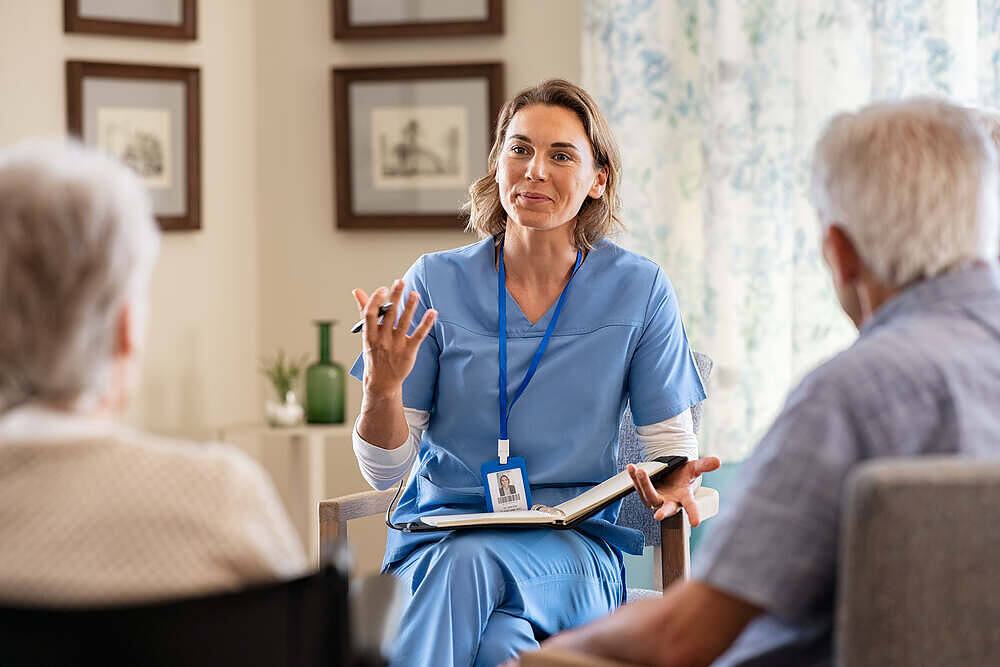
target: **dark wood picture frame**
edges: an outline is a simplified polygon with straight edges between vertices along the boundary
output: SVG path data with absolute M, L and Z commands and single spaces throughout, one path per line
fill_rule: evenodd
M 141 81 L 178 81 L 185 85 L 185 125 L 186 129 L 184 162 L 186 178 L 186 213 L 182 215 L 156 215 L 159 226 L 164 230 L 196 230 L 201 228 L 201 133 L 200 70 L 196 68 L 175 66 L 162 66 L 80 61 L 66 61 L 67 121 L 69 133 L 82 140 L 84 136 L 83 120 L 84 116 L 83 83 L 85 79 L 90 77 L 123 79 Z
M 350 40 L 437 37 L 500 34 L 504 32 L 503 0 L 487 0 L 487 18 L 483 20 L 468 20 L 361 25 L 350 24 L 348 0 L 331 0 L 331 13 L 333 38 L 339 40 Z
M 79 10 L 79 0 L 64 0 L 64 33 L 86 33 L 133 37 L 141 37 L 182 40 L 197 40 L 197 0 L 178 0 L 182 5 L 182 21 L 179 26 L 156 23 L 145 23 L 133 21 L 121 21 L 81 17 Z
M 336 228 L 462 228 L 464 224 L 457 208 L 454 213 L 376 214 L 355 214 L 352 185 L 350 110 L 349 89 L 354 82 L 400 82 L 428 80 L 483 78 L 487 83 L 486 152 L 492 146 L 496 120 L 503 102 L 504 92 L 503 64 L 499 62 L 360 68 L 332 68 L 332 89 L 334 177 Z

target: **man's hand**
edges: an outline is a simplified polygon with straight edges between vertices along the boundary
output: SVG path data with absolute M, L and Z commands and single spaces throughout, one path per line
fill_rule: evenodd
M 690 461 L 680 468 L 661 479 L 654 485 L 645 471 L 631 464 L 626 467 L 643 504 L 655 510 L 654 519 L 661 520 L 674 514 L 682 506 L 687 513 L 691 526 L 697 526 L 700 522 L 691 483 L 703 473 L 713 471 L 719 468 L 721 464 L 720 460 L 713 456 Z

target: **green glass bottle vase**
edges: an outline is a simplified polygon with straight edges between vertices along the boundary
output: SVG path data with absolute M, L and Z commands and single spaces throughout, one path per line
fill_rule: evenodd
M 327 424 L 344 422 L 345 408 L 345 372 L 343 366 L 331 360 L 331 327 L 337 321 L 316 321 L 319 333 L 319 359 L 306 370 L 306 416 L 309 423 Z

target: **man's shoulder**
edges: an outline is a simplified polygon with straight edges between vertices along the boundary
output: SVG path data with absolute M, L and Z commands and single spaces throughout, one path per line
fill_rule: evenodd
M 901 333 L 894 329 L 886 329 L 858 339 L 845 349 L 835 354 L 804 376 L 798 388 L 798 393 L 806 394 L 815 399 L 825 399 L 832 402 L 841 402 L 864 395 L 874 382 L 891 381 L 891 377 L 902 370 L 896 360 L 900 353 Z
M 864 333 L 850 346 L 819 366 L 805 377 L 799 387 L 798 393 L 859 408 L 892 405 L 897 407 L 908 401 L 930 403 L 945 398 L 963 385 L 960 379 L 980 371 L 984 364 L 1000 366 L 1000 346 L 994 336 L 967 318 L 949 313 L 927 312 L 903 318 Z

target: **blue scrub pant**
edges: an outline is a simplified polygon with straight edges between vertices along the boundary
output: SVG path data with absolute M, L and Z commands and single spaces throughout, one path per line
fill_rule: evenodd
M 386 570 L 401 579 L 412 596 L 403 615 L 392 667 L 493 667 L 524 651 L 538 647 L 537 639 L 584 623 L 611 612 L 622 602 L 624 588 L 620 554 L 602 541 L 571 530 L 532 529 L 526 530 L 479 530 L 451 532 L 440 541 L 422 546 Z

